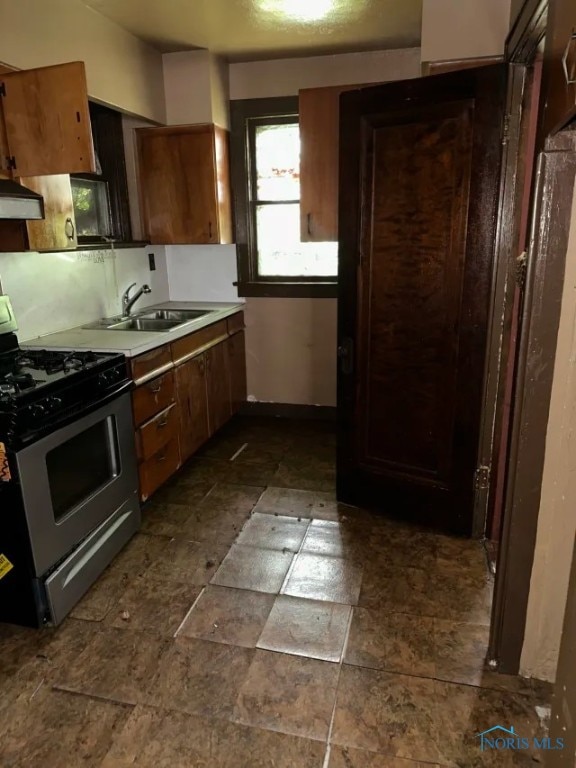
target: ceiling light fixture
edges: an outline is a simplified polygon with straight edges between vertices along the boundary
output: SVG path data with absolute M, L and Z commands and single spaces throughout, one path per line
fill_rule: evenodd
M 341 4 L 340 0 L 259 0 L 258 4 L 262 11 L 278 17 L 291 19 L 295 21 L 306 23 L 319 21 L 327 18 L 336 10 L 336 6 Z

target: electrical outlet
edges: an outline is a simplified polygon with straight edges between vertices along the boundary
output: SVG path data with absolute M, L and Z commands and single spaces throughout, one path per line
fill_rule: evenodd
M 155 257 L 154 253 L 148 253 L 150 271 L 155 271 L 156 269 L 155 261 Z

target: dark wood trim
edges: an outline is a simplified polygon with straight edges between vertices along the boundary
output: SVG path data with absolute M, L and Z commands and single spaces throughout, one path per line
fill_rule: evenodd
M 538 48 L 546 33 L 548 10 L 548 0 L 526 0 L 507 38 L 505 48 L 505 56 L 507 61 L 517 63 L 532 64 Z
M 234 199 L 238 271 L 238 291 L 240 296 L 299 297 L 333 297 L 337 296 L 336 281 L 317 277 L 308 278 L 304 276 L 286 279 L 258 275 L 257 255 L 255 245 L 255 210 L 258 203 L 254 187 L 250 182 L 254 175 L 254 142 L 255 128 L 259 125 L 275 122 L 289 122 L 298 117 L 298 96 L 263 99 L 235 100 L 231 102 L 231 176 Z
M 290 298 L 338 298 L 338 286 L 336 282 L 330 283 L 310 282 L 306 283 L 268 282 L 239 283 L 237 283 L 239 296 L 246 297 L 267 297 Z
M 487 466 L 491 468 L 489 487 L 476 491 L 475 500 L 473 536 L 484 537 L 486 530 L 486 522 L 495 501 L 493 491 L 497 474 L 497 448 L 500 437 L 501 418 L 506 390 L 507 364 L 507 354 L 511 342 L 512 318 L 515 291 L 520 221 L 519 213 L 522 202 L 526 145 L 524 118 L 527 110 L 530 91 L 527 87 L 528 73 L 524 65 L 511 64 L 508 68 L 508 83 L 506 111 L 508 115 L 508 140 L 503 149 L 496 236 L 490 304 L 490 322 L 485 373 L 481 431 L 478 455 L 478 466 Z
M 457 71 L 496 64 L 500 63 L 504 60 L 502 56 L 492 56 L 490 57 L 485 57 L 425 62 L 422 65 L 422 76 L 428 76 Z
M 70 253 L 97 250 L 113 250 L 150 247 L 149 241 L 136 241 L 132 242 L 118 241 L 105 241 L 107 242 L 95 243 L 89 243 L 78 245 L 76 248 L 66 249 L 66 253 Z M 63 249 L 44 249 L 38 252 L 45 253 L 61 252 Z
M 493 609 L 493 622 L 490 655 L 497 659 L 499 671 L 517 675 L 524 638 L 527 610 L 539 512 L 548 420 L 571 214 L 571 200 L 576 176 L 576 137 L 565 132 L 548 140 L 546 151 L 540 155 L 536 183 L 535 205 L 518 352 L 512 430 L 510 441 L 505 511 L 497 571 L 500 586 L 496 591 Z
M 248 416 L 260 416 L 284 418 L 299 419 L 316 420 L 336 422 L 337 418 L 337 408 L 334 406 L 324 406 L 301 404 L 277 403 L 267 402 L 249 401 L 241 405 L 240 414 Z
M 103 181 L 107 183 L 111 232 L 114 241 L 131 243 L 132 239 L 131 223 L 122 121 L 121 113 L 90 101 L 90 115 L 95 152 L 100 162 L 102 174 L 75 174 L 71 177 L 97 181 Z M 82 246 L 93 245 L 84 242 Z M 99 242 L 93 244 L 99 246 Z

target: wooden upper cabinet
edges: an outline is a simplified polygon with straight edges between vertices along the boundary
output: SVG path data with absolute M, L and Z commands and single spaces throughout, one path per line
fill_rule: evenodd
M 233 240 L 229 170 L 228 135 L 225 130 L 211 124 L 138 129 L 140 185 L 144 228 L 150 241 L 155 244 L 228 244 Z
M 299 91 L 299 117 L 301 141 L 301 165 L 300 169 L 301 189 L 301 241 L 308 242 L 338 241 L 339 137 L 339 99 L 342 92 L 360 87 L 356 85 L 332 87 L 308 89 Z
M 95 172 L 96 168 L 90 121 L 84 62 L 74 62 L 48 67 L 0 74 L 0 89 L 8 150 L 14 175 L 25 177 L 88 172 Z
M 543 105 L 541 129 L 540 134 L 544 137 L 564 127 L 576 114 L 576 2 L 572 0 L 550 0 L 542 81 L 542 97 Z

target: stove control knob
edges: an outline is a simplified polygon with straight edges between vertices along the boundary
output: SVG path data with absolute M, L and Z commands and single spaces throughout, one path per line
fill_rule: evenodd
M 47 398 L 45 402 L 45 407 L 47 411 L 51 412 L 55 412 L 62 404 L 62 399 L 58 397 L 52 396 L 54 397 Z
M 104 372 L 99 374 L 98 379 L 98 383 L 102 386 L 109 386 L 112 382 L 113 380 L 110 374 L 110 372 Z
M 40 419 L 44 417 L 46 412 L 44 405 L 40 404 L 36 404 L 29 407 L 29 415 L 34 419 Z

